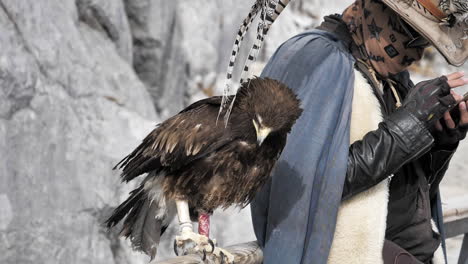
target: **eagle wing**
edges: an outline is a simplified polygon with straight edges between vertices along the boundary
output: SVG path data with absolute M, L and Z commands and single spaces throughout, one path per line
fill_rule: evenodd
M 221 96 L 217 96 L 201 100 L 194 103 L 183 110 L 178 114 L 172 117 L 160 124 L 150 133 L 136 149 L 115 166 L 123 170 L 122 175 L 123 181 L 129 181 L 138 176 L 144 173 L 156 170 L 157 171 L 165 170 L 174 171 L 220 148 L 232 140 L 230 136 L 229 129 L 225 129 L 224 123 L 221 120 L 217 125 L 217 118 L 221 100 Z

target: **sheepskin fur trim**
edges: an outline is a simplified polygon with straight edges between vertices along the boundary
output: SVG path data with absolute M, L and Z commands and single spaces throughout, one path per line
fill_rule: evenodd
M 350 264 L 376 264 L 383 263 L 382 252 L 385 236 L 389 187 L 387 179 L 367 191 L 361 193 L 342 203 L 339 210 L 335 234 L 334 239 L 328 260 L 329 264 L 341 264 L 345 263 Z M 350 135 L 351 143 L 361 139 L 369 132 L 378 129 L 378 124 L 383 121 L 380 103 L 374 94 L 371 86 L 359 71 L 355 70 L 354 94 L 352 108 Z

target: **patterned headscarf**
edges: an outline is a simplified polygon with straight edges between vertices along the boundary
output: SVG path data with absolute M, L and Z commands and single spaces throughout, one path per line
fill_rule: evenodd
M 343 14 L 343 19 L 347 25 L 358 48 L 356 52 L 355 57 L 362 59 L 376 71 L 382 78 L 387 78 L 392 74 L 396 74 L 404 70 L 414 62 L 421 59 L 424 49 L 429 43 L 401 19 L 398 15 L 379 0 L 358 0 L 346 9 Z

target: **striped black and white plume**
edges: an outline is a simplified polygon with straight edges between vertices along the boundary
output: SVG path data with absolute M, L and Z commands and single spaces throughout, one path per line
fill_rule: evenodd
M 256 0 L 249 13 L 242 23 L 237 34 L 233 47 L 227 71 L 225 88 L 223 93 L 222 102 L 220 109 L 219 114 L 224 113 L 224 120 L 226 125 L 232 109 L 232 107 L 236 96 L 232 97 L 228 97 L 233 94 L 233 80 L 232 82 L 233 73 L 237 58 L 245 36 L 256 17 L 259 17 L 259 22 L 257 28 L 257 35 L 251 48 L 240 77 L 240 84 L 244 83 L 248 78 L 249 70 L 252 64 L 256 59 L 262 46 L 264 39 L 272 25 L 281 13 L 286 7 L 289 4 L 290 0 Z

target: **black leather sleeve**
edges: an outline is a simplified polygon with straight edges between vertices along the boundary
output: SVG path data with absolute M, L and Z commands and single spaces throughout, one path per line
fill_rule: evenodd
M 457 148 L 458 144 L 457 143 L 453 149 L 436 149 L 438 150 L 433 149 L 427 154 L 426 154 L 429 158 L 430 164 L 429 169 L 426 177 L 430 186 L 430 193 L 431 199 L 435 198 L 439 185 L 443 178 L 449 166 L 449 164 Z
M 429 151 L 434 141 L 433 137 L 421 121 L 410 113 L 404 109 L 398 109 L 384 121 L 379 125 L 379 129 L 368 133 L 362 140 L 354 142 L 349 149 L 347 173 L 344 185 L 342 200 L 346 200 L 354 195 L 370 188 L 392 175 L 405 164 L 412 161 L 423 155 Z

